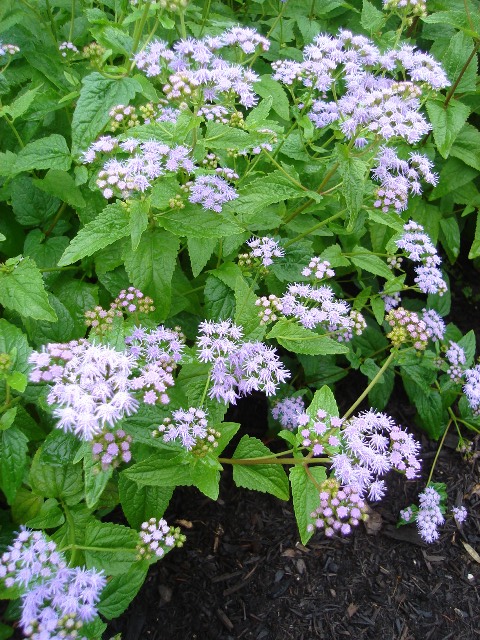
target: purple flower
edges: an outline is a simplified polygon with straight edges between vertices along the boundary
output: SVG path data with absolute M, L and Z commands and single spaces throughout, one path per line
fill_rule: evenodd
M 274 419 L 279 421 L 281 425 L 284 429 L 294 430 L 297 428 L 298 424 L 297 420 L 299 415 L 304 411 L 305 405 L 301 397 L 286 397 L 276 402 L 272 409 L 272 415 Z
M 444 518 L 440 508 L 441 500 L 440 494 L 432 487 L 427 487 L 419 496 L 419 509 L 416 518 L 417 526 L 420 536 L 428 543 L 433 542 L 439 538 L 438 526 L 444 523 Z
M 183 447 L 189 452 L 196 445 L 198 441 L 207 438 L 208 416 L 207 412 L 202 409 L 191 407 L 187 410 L 179 409 L 172 413 L 172 419 L 166 418 L 163 423 L 156 429 L 155 434 L 162 435 L 165 442 L 180 440 Z
M 250 254 L 254 257 L 260 259 L 263 266 L 267 267 L 273 264 L 273 258 L 279 258 L 284 256 L 285 252 L 273 238 L 266 236 L 259 238 L 252 238 L 245 243 L 250 247 L 251 251 Z
M 222 205 L 239 197 L 235 189 L 228 184 L 224 179 L 215 175 L 213 176 L 198 176 L 191 187 L 190 192 L 189 201 L 193 203 L 197 203 L 202 205 L 204 209 L 214 211 L 220 213 L 222 210 Z
M 480 414 L 480 365 L 475 365 L 475 367 L 465 371 L 465 375 L 466 383 L 463 387 L 463 391 L 467 399 L 469 405 L 476 416 Z
M 137 546 L 138 559 L 149 559 L 154 556 L 158 558 L 162 557 L 166 552 L 174 547 L 182 547 L 185 540 L 185 536 L 181 534 L 179 529 L 169 526 L 164 518 L 157 519 L 152 518 L 141 524 L 139 535 L 140 540 Z
M 456 506 L 452 507 L 452 514 L 457 524 L 458 524 L 464 523 L 468 516 L 468 512 L 465 506 Z
M 427 333 L 432 341 L 435 342 L 443 339 L 446 329 L 445 324 L 441 317 L 435 310 L 431 309 L 424 309 L 422 313 L 422 318 L 426 326 Z

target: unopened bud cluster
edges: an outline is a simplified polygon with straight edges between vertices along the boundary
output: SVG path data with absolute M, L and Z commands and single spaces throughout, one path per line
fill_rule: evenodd
M 131 127 L 137 126 L 139 122 L 135 107 L 131 105 L 126 106 L 121 104 L 114 107 L 108 112 L 111 119 L 110 128 L 111 131 L 115 131 L 121 128 L 125 129 Z
M 365 502 L 353 487 L 341 487 L 338 481 L 333 478 L 329 478 L 321 484 L 321 490 L 319 495 L 320 501 L 320 505 L 309 516 L 314 519 L 314 524 L 308 525 L 308 530 L 313 531 L 315 527 L 324 530 L 326 537 L 332 537 L 336 532 L 347 536 L 351 531 L 352 527 L 358 525 L 360 521 L 365 521 L 368 517 L 366 510 L 367 507 Z
M 393 346 L 398 347 L 411 343 L 414 348 L 421 351 L 426 349 L 429 337 L 426 324 L 415 312 L 409 311 L 402 307 L 392 310 L 387 314 L 386 319 L 392 330 L 386 337 L 391 341 Z
M 83 57 L 92 61 L 92 63 L 97 64 L 101 62 L 101 59 L 106 52 L 105 48 L 96 42 L 92 42 L 84 47 L 82 51 Z
M 0 42 L 0 56 L 2 56 L 7 55 L 7 54 L 12 56 L 20 51 L 20 49 L 18 46 L 11 44 L 5 44 Z
M 221 436 L 221 433 L 213 428 L 209 427 L 206 431 L 206 437 L 197 439 L 197 440 L 191 451 L 194 455 L 201 458 L 206 456 L 210 452 L 218 447 L 218 441 Z
M 183 209 L 185 208 L 185 204 L 180 194 L 178 194 L 172 198 L 170 198 L 169 203 L 169 207 L 172 209 Z
M 188 5 L 189 0 L 158 0 L 158 4 L 160 8 L 164 9 L 170 12 L 176 12 L 180 13 L 184 11 Z
M 100 463 L 102 471 L 106 472 L 111 468 L 116 468 L 123 462 L 128 463 L 131 459 L 130 445 L 132 440 L 131 436 L 126 434 L 122 428 L 115 431 L 102 432 L 92 440 L 92 453 L 94 461 Z
M 176 547 L 182 547 L 186 539 L 185 535 L 181 533 L 180 529 L 169 526 L 163 518 L 160 519 L 152 518 L 147 521 L 142 523 L 140 533 L 139 531 L 140 540 L 137 546 L 137 559 L 149 559 L 155 556 L 158 558 L 162 557 L 166 551 Z
M 426 0 L 384 0 L 384 9 L 403 14 L 411 18 L 418 17 L 425 17 L 427 14 Z
M 402 265 L 403 259 L 401 256 L 389 256 L 386 260 L 387 265 L 390 269 L 394 270 L 395 269 L 400 269 Z
M 267 324 L 271 322 L 275 322 L 278 318 L 277 313 L 281 312 L 282 306 L 279 298 L 272 294 L 267 297 L 263 296 L 256 300 L 255 304 L 261 308 L 258 314 L 260 318 L 260 324 L 263 325 Z M 240 265 L 240 259 L 239 262 Z
M 13 364 L 13 361 L 11 355 L 6 353 L 0 353 L 0 375 L 2 374 L 6 374 L 11 368 Z

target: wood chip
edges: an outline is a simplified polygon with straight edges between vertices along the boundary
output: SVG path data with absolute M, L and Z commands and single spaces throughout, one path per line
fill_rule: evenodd
M 469 544 L 462 541 L 462 543 L 464 547 L 467 552 L 476 562 L 480 564 L 480 556 L 476 550 Z
M 347 614 L 350 619 L 358 610 L 359 608 L 359 606 L 353 603 L 350 603 L 347 608 Z

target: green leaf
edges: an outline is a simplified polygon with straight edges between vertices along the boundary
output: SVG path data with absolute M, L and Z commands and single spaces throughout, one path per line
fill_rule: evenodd
M 363 0 L 361 16 L 361 24 L 363 28 L 367 31 L 371 33 L 379 30 L 383 25 L 386 17 L 384 13 L 380 11 L 371 3 L 367 0 Z
M 456 93 L 472 92 L 476 91 L 477 57 L 473 56 L 465 70 L 464 67 L 472 53 L 474 49 L 474 44 L 473 39 L 464 33 L 460 32 L 454 35 L 450 40 L 447 50 L 443 53 L 441 61 L 444 68 L 452 84 L 456 81 L 462 72 L 462 76 L 455 90 Z
M 192 271 L 193 277 L 196 278 L 201 272 L 208 262 L 218 244 L 218 240 L 215 238 L 205 238 L 189 237 L 187 240 L 188 249 Z
M 77 437 L 70 433 L 66 433 L 60 429 L 54 428 L 50 433 L 45 440 L 41 450 L 41 461 L 46 464 L 57 466 L 61 466 L 73 463 L 76 455 L 80 447 L 80 442 Z
M 17 411 L 17 407 L 12 407 L 7 410 L 2 414 L 0 416 L 0 430 L 5 430 L 10 429 L 15 419 Z
M 82 228 L 77 235 L 72 241 L 65 251 L 59 262 L 59 266 L 67 266 L 85 257 L 92 255 L 96 252 L 112 244 L 116 241 L 126 236 L 130 233 L 129 220 L 124 208 L 119 203 L 115 203 L 106 206 L 100 214 L 93 220 Z
M 22 316 L 52 322 L 57 320 L 57 316 L 49 303 L 42 276 L 34 261 L 30 258 L 18 256 L 9 260 L 2 267 L 0 264 L 0 304 L 7 308 L 17 312 Z
M 217 321 L 233 317 L 235 310 L 235 300 L 234 295 L 230 287 L 213 275 L 208 275 L 204 289 L 205 307 L 206 318 Z
M 475 235 L 468 256 L 469 259 L 472 260 L 480 256 L 480 213 L 478 213 L 476 222 Z
M 158 518 L 162 517 L 169 503 L 174 491 L 174 487 L 168 486 L 142 486 L 131 480 L 122 472 L 119 477 L 119 493 L 122 509 L 131 527 L 135 529 L 140 529 L 141 524 L 153 517 Z
M 275 338 L 278 343 L 290 351 L 297 353 L 309 355 L 316 355 L 339 354 L 348 352 L 348 347 L 338 342 L 327 336 L 318 335 L 312 331 L 286 319 L 281 318 L 273 327 L 267 336 L 270 339 Z
M 356 246 L 353 250 L 352 254 L 349 256 L 352 263 L 359 268 L 368 272 L 382 277 L 390 281 L 394 276 L 392 271 L 380 257 L 373 254 L 360 246 Z
M 337 157 L 339 164 L 339 170 L 343 183 L 341 189 L 344 196 L 349 214 L 349 220 L 347 230 L 352 230 L 354 226 L 363 203 L 368 167 L 366 163 L 357 158 L 352 157 L 348 149 L 345 145 L 336 145 Z
M 149 218 L 150 203 L 149 200 L 134 200 L 129 204 L 130 224 L 131 246 L 133 253 L 137 250 L 141 240 L 142 235 L 148 226 Z
M 65 521 L 65 517 L 62 510 L 59 506 L 57 500 L 51 498 L 44 502 L 36 516 L 30 519 L 25 523 L 27 527 L 34 529 L 50 529 L 60 527 Z
M 27 111 L 42 87 L 41 85 L 28 90 L 21 95 L 16 97 L 11 104 L 6 106 L 0 110 L 0 112 L 7 112 L 10 116 L 13 121 L 24 114 Z
M 201 492 L 212 500 L 218 500 L 219 491 L 220 475 L 221 465 L 214 466 L 210 464 L 211 460 L 207 458 L 196 460 L 194 465 L 192 465 L 192 484 L 198 488 Z
M 141 86 L 134 78 L 107 79 L 97 72 L 93 72 L 83 79 L 81 92 L 77 102 L 72 122 L 72 133 L 73 153 L 78 153 L 85 150 L 107 124 L 110 119 L 109 112 L 111 108 L 119 104 L 129 105 L 136 93 L 141 91 Z
M 260 326 L 259 309 L 255 303 L 257 299 L 251 288 L 243 277 L 238 277 L 235 286 L 235 301 L 236 303 L 234 323 L 243 327 L 245 339 L 254 341 L 262 339 L 265 333 L 265 326 Z
M 79 502 L 83 496 L 83 489 L 82 472 L 79 465 L 67 464 L 63 466 L 56 466 L 46 463 L 42 460 L 42 449 L 39 448 L 33 459 L 29 477 L 30 484 L 33 492 L 47 498 L 58 498 L 63 499 L 68 505 L 73 505 Z
M 227 405 L 222 402 L 205 398 L 205 389 L 212 366 L 208 363 L 202 363 L 195 361 L 182 366 L 180 373 L 177 379 L 177 384 L 185 393 L 187 397 L 189 405 L 194 407 L 204 404 L 208 410 L 210 422 L 221 422 L 227 409 Z
M 22 482 L 27 460 L 27 438 L 17 427 L 12 427 L 8 429 L 0 432 L 0 487 L 5 495 L 9 504 L 12 504 L 16 493 Z
M 54 169 L 66 171 L 70 168 L 71 162 L 71 156 L 65 138 L 57 133 L 50 136 L 36 140 L 27 144 L 18 154 L 14 167 L 15 173 L 37 169 Z
M 471 367 L 474 361 L 476 348 L 476 340 L 475 331 L 471 330 L 461 338 L 457 343 L 464 349 L 466 357 L 466 366 Z
M 237 486 L 271 494 L 283 500 L 288 500 L 289 496 L 289 489 L 288 480 L 284 470 L 281 464 L 263 464 L 247 465 L 233 464 L 233 477 Z M 262 457 L 273 455 L 271 451 L 258 439 L 245 435 L 241 439 L 233 456 L 233 459 L 246 459 Z
M 174 450 L 167 449 L 165 450 L 158 450 L 155 454 L 144 460 L 133 465 L 123 472 L 126 477 L 141 486 L 145 485 L 155 487 L 170 487 L 180 485 L 192 485 L 191 469 L 189 465 L 185 464 L 185 460 L 183 455 Z
M 149 565 L 148 561 L 142 560 L 132 565 L 126 573 L 113 577 L 102 591 L 100 601 L 98 605 L 98 612 L 108 620 L 118 617 L 125 611 L 140 589 L 146 577 L 148 571 Z
M 273 105 L 273 96 L 268 96 L 260 102 L 257 107 L 251 110 L 245 120 L 245 123 L 249 129 L 254 129 L 263 124 L 267 118 Z
M 94 462 L 92 454 L 91 447 L 89 447 L 83 459 L 85 483 L 85 500 L 88 508 L 93 509 L 97 504 L 109 481 L 113 474 L 113 469 L 111 465 L 107 471 L 103 471 L 100 464 Z
M 306 545 L 315 531 L 314 527 L 309 531 L 309 526 L 314 522 L 310 515 L 319 505 L 319 488 L 312 482 L 312 478 L 308 475 L 303 465 L 296 465 L 289 470 L 289 478 L 291 486 L 294 510 L 298 528 L 302 544 Z M 320 485 L 326 478 L 326 471 L 324 467 L 316 465 L 309 466 L 309 472 L 315 481 Z
M 457 136 L 450 151 L 450 155 L 458 158 L 468 165 L 480 171 L 480 132 L 472 125 L 466 124 Z
M 22 485 L 16 492 L 15 499 L 11 505 L 12 513 L 12 517 L 15 523 L 19 524 L 23 524 L 37 515 L 40 510 L 43 503 L 43 498 L 36 495 L 24 487 Z
M 285 120 L 290 120 L 289 105 L 289 101 L 288 96 L 282 85 L 277 81 L 272 79 L 271 75 L 262 75 L 259 82 L 257 82 L 253 85 L 254 91 L 264 99 L 273 98 L 272 108 L 279 116 Z
M 221 433 L 221 435 L 217 442 L 217 446 L 215 449 L 215 454 L 218 458 L 223 451 L 234 436 L 240 428 L 240 423 L 223 422 L 220 424 L 214 425 L 215 430 Z
M 0 623 L 0 640 L 7 640 L 12 637 L 14 633 L 14 629 L 11 627 L 2 623 Z
M 21 393 L 24 392 L 28 383 L 28 378 L 23 374 L 17 371 L 13 372 L 13 373 L 6 376 L 6 380 L 12 389 Z
M 444 158 L 448 157 L 451 148 L 458 134 L 463 127 L 470 113 L 470 108 L 466 105 L 455 99 L 451 99 L 446 109 L 443 99 L 427 100 L 426 106 L 429 117 L 433 127 L 433 136 L 439 152 Z
M 234 221 L 221 214 L 201 209 L 199 205 L 188 204 L 184 209 L 170 211 L 156 217 L 157 223 L 161 226 L 177 236 L 192 238 L 217 238 L 239 233 L 243 230 Z
M 87 206 L 80 190 L 75 184 L 74 179 L 65 171 L 51 168 L 43 179 L 33 179 L 33 183 L 37 188 L 46 193 L 53 196 L 75 208 L 82 208 Z
M 87 567 L 105 571 L 109 575 L 114 576 L 124 574 L 128 571 L 136 559 L 135 549 L 139 541 L 138 533 L 127 527 L 116 524 L 91 521 L 86 525 L 85 536 L 85 546 L 90 548 L 84 550 Z
M 333 393 L 327 385 L 324 385 L 321 389 L 316 391 L 310 405 L 307 410 L 307 414 L 314 420 L 319 409 L 322 409 L 327 412 L 330 416 L 339 416 L 339 410 Z
M 60 205 L 60 201 L 36 188 L 31 177 L 24 174 L 15 177 L 12 181 L 11 188 L 11 201 L 14 215 L 16 221 L 25 226 L 43 226 L 55 213 Z
M 460 160 L 450 155 L 447 161 L 442 168 L 440 172 L 439 181 L 437 185 L 432 191 L 429 196 L 430 201 L 434 200 L 455 191 L 472 182 L 478 175 L 478 170 L 469 166 Z
M 449 217 L 440 219 L 440 239 L 449 259 L 453 264 L 460 253 L 460 230 L 457 219 L 454 215 Z
M 385 303 L 383 299 L 379 296 L 371 297 L 371 306 L 376 320 L 379 325 L 382 325 L 385 315 Z
M 159 321 L 163 321 L 168 315 L 170 308 L 172 292 L 172 279 L 176 264 L 178 251 L 180 244 L 179 239 L 167 231 L 159 229 L 154 229 L 143 235 L 135 252 L 132 250 L 131 246 L 127 246 L 124 254 L 125 268 L 133 285 L 137 287 L 145 294 L 150 296 L 154 301 Z

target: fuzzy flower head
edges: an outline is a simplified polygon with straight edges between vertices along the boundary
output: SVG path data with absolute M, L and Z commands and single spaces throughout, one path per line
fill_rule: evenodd
M 208 417 L 208 413 L 204 410 L 199 408 L 191 407 L 188 410 L 180 409 L 173 411 L 172 418 L 165 418 L 163 422 L 152 434 L 155 437 L 162 435 L 164 442 L 178 441 L 188 451 L 192 450 L 197 444 L 199 440 L 203 440 L 207 437 Z
M 112 327 L 114 322 L 114 318 L 119 318 L 128 317 L 134 314 L 139 314 L 146 315 L 152 313 L 155 309 L 152 299 L 144 294 L 138 289 L 134 287 L 129 287 L 128 289 L 120 291 L 108 310 L 104 309 L 100 306 L 96 306 L 93 310 L 85 311 L 85 323 L 97 334 L 102 335 L 108 332 Z
M 383 6 L 384 10 L 392 11 L 408 18 L 410 24 L 413 17 L 425 17 L 427 14 L 426 0 L 383 0 Z
M 123 429 L 118 429 L 114 431 L 103 432 L 95 437 L 92 442 L 92 452 L 93 460 L 100 465 L 102 471 L 106 472 L 119 466 L 122 462 L 127 463 L 131 461 L 131 455 L 130 446 L 132 439 L 130 435 L 127 435 Z
M 224 204 L 239 197 L 236 190 L 229 185 L 227 181 L 217 175 L 210 176 L 204 175 L 196 178 L 190 189 L 189 201 L 192 203 L 201 204 L 204 209 L 220 213 Z
M 468 516 L 468 512 L 465 506 L 461 505 L 463 506 L 456 506 L 452 507 L 452 514 L 457 524 L 461 524 L 466 521 L 466 520 Z
M 419 508 L 416 516 L 417 528 L 422 539 L 429 543 L 436 541 L 439 536 L 438 527 L 445 522 L 443 514 L 442 495 L 432 486 L 428 486 L 419 496 Z
M 307 531 L 314 531 L 315 528 L 323 531 L 327 537 L 331 537 L 336 534 L 347 535 L 351 532 L 352 528 L 368 518 L 367 511 L 367 506 L 364 500 L 355 488 L 349 486 L 343 487 L 333 476 L 322 483 L 319 495 L 320 504 L 310 515 L 314 522 L 307 527 Z
M 475 367 L 465 370 L 464 375 L 465 375 L 466 383 L 463 387 L 463 391 L 467 399 L 469 405 L 474 415 L 476 416 L 480 415 L 480 365 L 475 365 Z
M 312 419 L 306 412 L 297 416 L 296 420 L 298 427 L 298 440 L 300 445 L 310 450 L 315 457 L 324 454 L 332 455 L 331 454 L 337 452 L 341 442 L 341 428 L 344 421 L 339 417 L 330 415 L 324 410 L 320 408 Z
M 270 296 L 263 296 L 257 299 L 255 303 L 259 308 L 258 316 L 260 317 L 260 324 L 263 325 L 275 322 L 278 318 L 277 314 L 281 312 L 282 306 L 279 298 L 273 294 L 268 295 Z
M 119 420 L 136 412 L 138 408 L 138 402 L 132 392 L 130 377 L 136 364 L 135 357 L 117 351 L 105 345 L 97 345 L 85 342 L 47 345 L 46 352 L 32 352 L 29 361 L 35 366 L 30 376 L 34 382 L 49 381 L 52 385 L 46 402 L 55 407 L 53 414 L 58 420 L 57 427 L 67 432 L 72 432 L 82 440 L 90 441 L 106 427 L 113 427 Z
M 318 257 L 313 256 L 307 267 L 302 270 L 302 275 L 315 281 L 319 281 L 325 279 L 334 277 L 335 273 L 331 266 L 330 262 L 325 260 L 323 261 Z
M 398 307 L 397 309 L 393 309 L 387 314 L 386 319 L 392 330 L 387 334 L 387 338 L 391 341 L 393 346 L 398 347 L 406 344 L 410 344 L 416 349 L 420 351 L 425 350 L 430 336 L 425 321 L 420 318 L 417 313 L 409 311 L 402 307 Z
M 260 238 L 252 238 L 245 243 L 250 247 L 250 255 L 258 261 L 265 267 L 270 267 L 273 263 L 275 258 L 280 258 L 286 254 L 277 241 L 270 237 L 265 236 Z
M 458 383 L 462 381 L 464 373 L 466 361 L 466 355 L 464 349 L 459 345 L 453 341 L 449 341 L 449 346 L 445 353 L 445 357 L 449 365 L 447 373 L 452 380 Z
M 271 410 L 273 418 L 279 422 L 282 428 L 294 431 L 298 426 L 298 417 L 305 412 L 305 404 L 301 397 L 286 397 L 276 402 Z
M 375 500 L 381 499 L 385 493 L 384 481 L 379 479 L 392 469 L 400 470 L 409 479 L 415 478 L 420 469 L 419 452 L 419 445 L 410 434 L 400 428 L 390 417 L 385 414 L 371 409 L 349 419 L 344 425 L 341 432 L 342 443 L 340 453 L 334 455 L 332 459 L 332 467 L 336 476 L 343 485 L 356 486 L 361 494 L 368 491 L 370 499 Z
M 147 521 L 142 523 L 139 534 L 140 539 L 137 548 L 137 558 L 150 560 L 152 557 L 156 559 L 161 558 L 168 551 L 175 547 L 182 547 L 186 539 L 178 527 L 176 528 L 169 526 L 163 518 L 158 519 L 152 518 Z
M 436 342 L 443 339 L 446 329 L 445 324 L 442 318 L 435 310 L 431 309 L 423 309 L 422 314 L 422 319 L 426 326 L 426 330 L 428 334 L 430 339 L 434 342 Z

